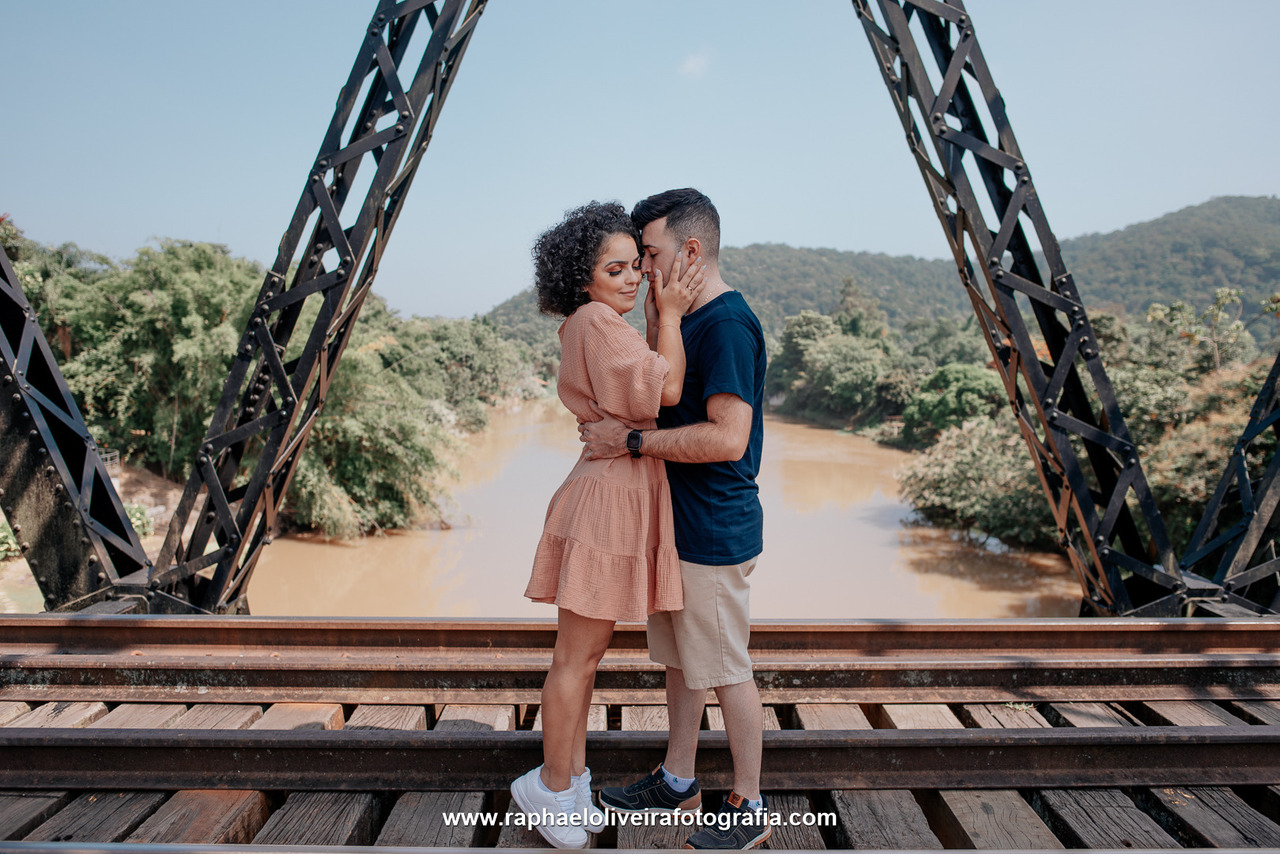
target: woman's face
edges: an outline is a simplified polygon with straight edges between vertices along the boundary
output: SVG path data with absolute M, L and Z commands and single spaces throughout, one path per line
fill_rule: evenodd
M 633 238 L 626 234 L 615 234 L 605 239 L 594 268 L 592 280 L 584 288 L 592 301 L 602 302 L 622 315 L 634 308 L 642 276 L 640 269 L 640 256 Z

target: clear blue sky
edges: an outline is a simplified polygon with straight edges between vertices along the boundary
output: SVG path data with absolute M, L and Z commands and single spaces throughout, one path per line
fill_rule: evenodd
M 634 200 L 668 187 L 697 185 L 721 208 L 727 246 L 764 242 L 944 258 L 948 251 L 857 19 L 845 0 L 649 0 L 642 4 L 597 0 L 492 0 L 481 21 L 384 260 L 376 289 L 404 314 L 460 316 L 485 311 L 530 284 L 529 245 L 568 208 L 592 198 Z M 271 263 L 375 4 L 361 0 L 223 0 L 213 4 L 149 0 L 0 0 L 4 79 L 0 91 L 0 204 L 33 239 L 48 243 L 72 242 L 123 259 L 159 236 L 223 242 L 241 256 Z M 1115 229 L 1218 196 L 1280 194 L 1280 115 L 1269 98 L 1279 76 L 1280 1 L 1245 0 L 1224 4 L 1168 0 L 972 0 L 967 5 L 1052 226 L 1060 238 Z

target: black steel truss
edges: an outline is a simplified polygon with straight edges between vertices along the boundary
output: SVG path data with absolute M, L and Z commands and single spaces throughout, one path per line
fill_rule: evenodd
M 0 251 L 0 356 L 4 361 L 0 389 L 0 504 L 49 608 L 80 604 L 112 589 L 122 575 L 145 570 L 150 565 L 88 429 L 7 256 Z
M 247 586 L 258 558 L 276 529 L 276 516 L 378 268 L 380 260 L 486 0 L 447 0 L 380 0 L 290 223 L 281 240 L 278 255 L 264 282 L 216 410 L 154 567 L 142 577 L 153 610 L 247 611 Z M 368 160 L 374 173 L 363 195 L 354 192 L 359 168 Z M 299 323 L 310 323 L 300 347 L 289 348 Z M 426 44 L 411 52 L 411 43 Z
M 853 0 L 947 239 L 1057 523 L 1063 545 L 1083 585 L 1086 609 L 1095 613 L 1170 615 L 1181 613 L 1191 601 L 1231 597 L 1219 584 L 1179 568 L 1101 359 L 1097 341 L 1073 279 L 1065 265 L 962 0 L 875 0 Z M 1042 250 L 1044 266 L 1038 264 L 1032 234 Z
M 1254 403 L 1249 422 L 1235 444 L 1223 474 L 1188 545 L 1181 564 L 1197 571 L 1223 587 L 1218 601 L 1253 611 L 1267 613 L 1280 612 L 1280 560 L 1277 556 L 1275 542 L 1280 525 L 1277 509 L 1280 504 L 1280 454 L 1276 454 L 1280 428 L 1280 359 L 1278 355 Z M 1263 471 L 1256 481 L 1250 473 L 1250 456 L 1262 457 L 1255 467 Z M 1200 606 L 1209 612 L 1230 613 L 1221 604 L 1206 602 Z

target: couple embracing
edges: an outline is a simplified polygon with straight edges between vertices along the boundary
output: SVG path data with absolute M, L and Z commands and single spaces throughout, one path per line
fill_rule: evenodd
M 562 352 L 557 393 L 578 420 L 584 452 L 550 502 L 526 597 L 558 606 L 558 637 L 541 698 L 544 763 L 512 783 L 513 800 L 524 812 L 567 819 L 539 822 L 538 831 L 556 848 L 578 848 L 607 823 L 602 809 L 624 814 L 701 809 L 701 794 L 695 771 L 697 740 L 708 688 L 713 689 L 722 710 L 734 765 L 734 787 L 716 819 L 689 836 L 685 848 L 753 848 L 770 835 L 759 785 L 763 710 L 749 658 L 749 576 L 762 549 L 762 512 L 756 485 L 763 435 L 762 408 L 766 353 L 761 326 L 741 295 L 723 283 L 718 268 L 720 217 L 708 197 L 690 188 L 656 194 L 638 203 L 629 216 L 620 204 L 588 203 L 541 236 L 534 247 L 536 290 L 541 311 L 566 318 L 559 330 Z M 595 805 L 584 750 L 596 666 L 608 648 L 616 621 L 644 620 L 651 659 L 665 666 L 669 733 L 665 761 L 648 776 L 625 787 L 604 787 Z M 635 305 L 642 279 L 647 279 L 644 339 L 621 317 Z

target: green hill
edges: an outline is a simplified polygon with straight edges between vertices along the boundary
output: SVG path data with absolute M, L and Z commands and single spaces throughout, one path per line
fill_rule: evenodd
M 1280 289 L 1280 199 L 1273 197 L 1222 197 L 1113 232 L 1060 240 L 1063 256 L 1089 309 L 1142 315 L 1149 303 L 1182 300 L 1202 307 L 1210 301 L 1215 287 L 1230 286 L 1243 290 L 1246 317 L 1253 315 L 1252 306 Z M 878 299 L 892 326 L 899 329 L 911 318 L 969 314 L 970 307 L 952 261 L 826 249 L 796 248 L 781 244 L 755 244 L 744 247 L 724 247 L 720 253 L 723 278 L 744 293 L 769 334 L 780 336 L 785 318 L 808 308 L 826 314 L 837 308 L 845 278 L 851 278 L 867 293 Z M 534 344 L 556 328 L 557 321 L 539 316 L 530 289 L 497 306 L 489 315 L 513 336 Z M 642 323 L 642 314 L 633 311 L 631 321 Z
M 1211 301 L 1215 287 L 1241 288 L 1248 317 L 1251 307 L 1280 289 L 1280 200 L 1275 197 L 1221 197 L 1107 234 L 1091 234 L 1060 242 L 1063 258 L 1077 282 L 1086 305 L 1095 310 L 1120 306 L 1130 313 L 1142 313 L 1151 302 L 1169 303 L 1179 299 L 1201 307 Z

